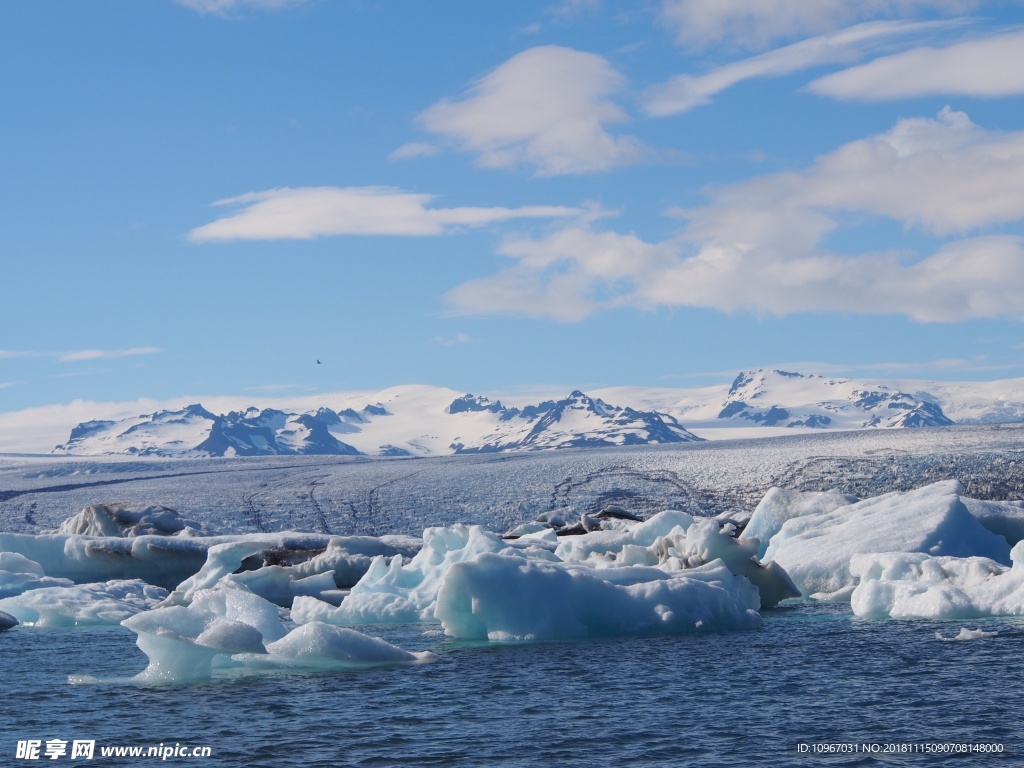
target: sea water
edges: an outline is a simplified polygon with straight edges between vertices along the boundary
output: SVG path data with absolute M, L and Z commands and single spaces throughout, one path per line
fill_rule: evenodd
M 801 604 L 765 612 L 761 629 L 739 632 L 533 644 L 462 644 L 446 639 L 435 625 L 376 626 L 370 631 L 408 650 L 432 650 L 440 658 L 432 664 L 332 672 L 227 672 L 204 684 L 147 686 L 129 680 L 147 664 L 130 631 L 117 627 L 60 630 L 19 628 L 0 634 L 0 667 L 6 693 L 0 708 L 0 765 L 106 766 L 151 765 L 254 767 L 500 766 L 504 768 L 563 766 L 705 766 L 1024 765 L 1024 704 L 1019 693 L 1018 666 L 1024 646 L 1024 621 L 987 619 L 981 626 L 996 636 L 965 641 L 942 641 L 958 634 L 962 623 L 857 619 L 846 606 Z M 18 741 L 95 741 L 94 758 L 19 759 Z M 1000 744 L 1003 752 L 942 757 L 913 744 Z M 161 747 L 160 757 L 100 757 L 102 746 Z M 196 747 L 209 747 L 210 757 L 174 756 Z M 858 751 L 821 752 L 821 745 L 854 745 Z

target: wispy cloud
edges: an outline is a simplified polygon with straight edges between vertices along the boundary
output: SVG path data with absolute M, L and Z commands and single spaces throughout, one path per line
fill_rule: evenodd
M 63 352 L 56 355 L 61 362 L 76 362 L 90 360 L 105 360 L 146 355 L 161 353 L 161 349 L 157 347 L 138 347 L 126 349 L 114 350 L 92 349 Z
M 1017 31 L 961 42 L 942 48 L 922 47 L 883 57 L 815 80 L 807 88 L 814 93 L 844 100 L 879 101 L 934 95 L 962 95 L 987 98 L 1024 94 L 1024 31 Z
M 229 16 L 236 13 L 250 10 L 255 11 L 268 11 L 279 10 L 302 4 L 307 0 L 175 0 L 176 3 L 201 13 L 223 16 Z
M 444 99 L 420 114 L 419 122 L 427 130 L 453 142 L 457 148 L 475 155 L 479 166 L 487 168 L 529 167 L 538 176 L 590 173 L 643 161 L 650 152 L 636 137 L 612 134 L 607 126 L 629 120 L 627 114 L 613 99 L 625 88 L 626 80 L 601 56 L 556 46 L 542 46 L 521 52 L 478 80 L 458 100 Z
M 774 174 L 709 190 L 710 203 L 702 208 L 674 211 L 687 222 L 677 239 L 648 243 L 635 235 L 596 231 L 591 225 L 574 224 L 544 238 L 508 240 L 500 250 L 513 263 L 496 274 L 459 285 L 447 295 L 455 312 L 513 312 L 568 321 L 580 320 L 600 310 L 618 307 L 688 306 L 783 315 L 795 312 L 842 312 L 858 314 L 902 314 L 919 321 L 953 322 L 980 317 L 1024 318 L 1024 236 L 986 233 L 985 229 L 1024 219 L 1024 134 L 987 131 L 948 107 L 936 119 L 901 120 L 888 132 L 839 147 L 802 171 Z M 885 219 L 949 239 L 928 255 L 903 252 L 844 254 L 828 250 L 822 241 L 847 221 Z
M 448 347 L 469 344 L 473 342 L 473 340 L 468 334 L 459 332 L 453 337 L 449 337 L 435 336 L 430 343 L 436 345 Z
M 54 358 L 61 362 L 78 362 L 87 360 L 112 359 L 160 353 L 163 349 L 156 347 L 135 347 L 135 348 L 107 350 L 101 349 L 93 349 L 62 351 L 58 352 L 35 350 L 0 350 L 0 360 L 30 357 L 39 358 Z
M 559 206 L 493 207 L 428 207 L 435 195 L 412 193 L 385 187 L 311 187 L 278 189 L 250 193 L 219 201 L 214 205 L 238 208 L 237 212 L 192 230 L 187 237 L 194 242 L 279 239 L 306 239 L 336 235 L 379 235 L 418 236 L 439 235 L 464 227 L 476 227 L 523 218 L 558 218 L 583 214 L 583 209 Z
M 442 149 L 435 144 L 423 142 L 412 142 L 401 146 L 389 154 L 388 158 L 391 162 L 421 157 L 429 157 L 439 155 Z
M 877 51 L 879 46 L 934 30 L 948 27 L 951 22 L 927 22 L 879 21 L 860 24 L 846 29 L 810 38 L 772 51 L 724 65 L 702 75 L 681 74 L 662 84 L 648 88 L 643 97 L 645 111 L 654 116 L 664 116 L 681 113 L 709 102 L 713 96 L 747 79 L 780 76 L 822 65 L 853 62 Z
M 677 0 L 663 0 L 661 11 L 665 24 L 675 31 L 677 42 L 690 48 L 699 49 L 726 46 L 747 50 L 762 50 L 778 42 L 828 33 L 862 21 L 912 17 L 919 14 L 961 14 L 979 6 L 978 0 L 832 0 Z

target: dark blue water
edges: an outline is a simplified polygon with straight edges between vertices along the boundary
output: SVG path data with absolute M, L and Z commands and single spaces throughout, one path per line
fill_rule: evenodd
M 503 766 L 628 766 L 632 768 L 678 766 L 1024 765 L 1024 703 L 1020 694 L 1019 664 L 1024 648 L 1024 624 L 1007 619 L 983 622 L 998 637 L 964 642 L 940 642 L 934 632 L 955 636 L 961 624 L 915 621 L 860 621 L 838 606 L 801 606 L 766 613 L 763 629 L 748 632 L 532 645 L 458 645 L 415 626 L 382 628 L 377 633 L 409 650 L 434 650 L 441 658 L 434 664 L 333 673 L 249 674 L 197 685 L 144 687 L 120 681 L 70 686 L 67 675 L 85 674 L 108 680 L 132 676 L 146 665 L 131 632 L 119 627 L 81 630 L 18 629 L 0 634 L 0 666 L 5 692 L 0 708 L 0 766 L 57 765 L 286 766 Z M 123 758 L 15 760 L 18 739 L 95 739 L 98 745 L 167 745 L 210 746 L 210 759 Z M 865 755 L 801 756 L 795 750 L 799 741 L 858 742 L 1001 742 L 1009 751 L 1002 756 Z

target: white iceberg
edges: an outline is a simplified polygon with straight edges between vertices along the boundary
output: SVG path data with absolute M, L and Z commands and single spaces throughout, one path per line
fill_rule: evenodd
M 851 559 L 850 571 L 861 580 L 851 596 L 851 607 L 856 615 L 868 617 L 951 619 L 973 619 L 997 616 L 1024 616 L 1024 542 L 1020 542 L 1011 551 L 1012 567 L 1008 568 L 988 558 L 976 557 L 961 558 L 931 556 L 919 553 L 889 553 L 856 555 Z
M 63 627 L 110 624 L 117 624 L 130 617 L 154 607 L 167 597 L 167 591 L 139 580 L 116 580 L 102 583 L 37 588 L 0 600 L 0 609 L 14 616 L 22 625 L 38 627 Z
M 64 521 L 58 529 L 58 533 L 92 536 L 129 537 L 144 535 L 170 536 L 175 535 L 197 535 L 200 530 L 199 524 L 181 517 L 175 510 L 163 506 L 118 502 L 117 503 L 89 505 L 76 515 Z
M 946 642 L 963 641 L 992 638 L 998 636 L 998 632 L 994 631 L 986 631 L 979 628 L 972 630 L 966 627 L 962 627 L 956 636 L 948 637 L 943 636 L 941 632 L 935 632 L 936 639 Z
M 605 579 L 606 575 L 628 582 L 632 568 L 604 569 L 573 568 L 515 556 L 487 553 L 453 565 L 445 576 L 434 613 L 448 635 L 464 640 L 529 641 L 624 635 L 639 635 L 754 628 L 761 625 L 758 591 L 745 579 L 734 575 L 720 562 L 674 575 L 638 565 L 645 572 L 637 583 L 615 583 Z
M 827 511 L 818 512 L 787 520 L 771 540 L 764 557 L 781 565 L 803 594 L 822 599 L 847 599 L 859 580 L 849 569 L 851 556 L 860 553 L 922 553 L 933 556 L 982 557 L 1009 564 L 1009 547 L 1004 539 L 985 529 L 970 513 L 960 498 L 961 486 L 956 480 L 937 483 L 913 491 L 891 493 Z
M 150 660 L 148 666 L 135 677 L 136 681 L 154 683 L 185 682 L 211 679 L 214 657 L 239 653 L 260 654 L 266 653 L 261 632 L 250 625 L 195 606 L 169 606 L 138 614 L 123 621 L 123 625 L 137 633 L 137 644 Z
M 414 653 L 401 649 L 381 639 L 368 636 L 354 630 L 315 621 L 298 627 L 283 638 L 268 645 L 268 662 L 284 666 L 300 666 L 306 668 L 333 667 L 359 667 L 394 664 L 422 663 L 436 660 L 436 655 L 428 651 Z
M 18 553 L 12 552 L 0 552 L 0 599 L 17 596 L 27 591 L 43 588 L 52 587 L 70 586 L 74 583 L 67 579 L 53 578 L 46 576 L 44 570 L 40 564 Z
M 449 528 L 434 527 L 424 530 L 422 548 L 410 562 L 404 564 L 401 556 L 375 558 L 366 574 L 352 588 L 338 608 L 313 603 L 309 598 L 297 597 L 292 606 L 292 619 L 298 623 L 317 620 L 343 625 L 350 624 L 433 621 L 433 609 L 442 578 L 454 563 L 471 559 L 484 552 L 515 551 L 532 552 L 538 556 L 552 557 L 546 550 L 535 548 L 521 550 L 479 526 L 457 524 Z
M 756 539 L 760 542 L 755 555 L 759 560 L 763 560 L 772 537 L 778 533 L 786 521 L 797 517 L 830 512 L 840 507 L 855 503 L 859 500 L 854 496 L 833 491 L 816 492 L 788 490 L 772 486 L 766 493 L 751 515 L 739 538 L 744 539 Z

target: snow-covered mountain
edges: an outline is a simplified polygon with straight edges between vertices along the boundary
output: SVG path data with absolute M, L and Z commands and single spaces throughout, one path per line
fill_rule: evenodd
M 822 428 L 832 426 L 846 428 L 951 426 L 954 422 L 946 416 L 934 398 L 926 395 L 913 395 L 882 385 L 870 385 L 839 378 L 809 375 L 777 370 L 760 370 L 738 374 L 729 390 L 717 419 L 740 419 L 766 426 L 803 427 Z
M 127 419 L 85 422 L 74 428 L 68 441 L 54 448 L 55 453 L 75 455 L 236 456 L 304 454 L 331 455 L 420 455 L 636 445 L 700 440 L 669 415 L 613 406 L 575 390 L 566 398 L 520 407 L 506 407 L 485 397 L 458 396 L 451 390 L 427 387 L 406 387 L 387 390 L 387 402 L 368 405 L 357 411 L 350 407 L 339 411 L 326 407 L 302 413 L 252 408 L 217 416 L 196 403 L 175 411 L 161 411 Z
M 720 437 L 741 429 L 746 436 L 751 428 L 786 430 L 856 429 L 948 426 L 958 423 L 945 414 L 941 399 L 917 385 L 910 393 L 894 382 L 881 383 L 779 370 L 760 369 L 742 372 L 728 385 L 690 390 L 649 390 L 643 394 L 622 389 L 604 390 L 601 395 L 632 401 L 637 407 L 650 408 L 673 416 L 701 436 Z M 1018 392 L 1024 402 L 1024 385 Z
M 703 439 L 739 438 L 837 429 L 902 428 L 1024 420 L 1024 379 L 973 383 L 906 381 L 865 381 L 768 369 L 742 371 L 730 384 L 688 389 L 621 387 L 572 392 L 568 397 L 504 396 L 500 401 L 439 387 L 412 385 L 371 392 L 323 395 L 236 410 L 239 401 L 212 401 L 227 413 L 218 415 L 200 405 L 177 406 L 145 415 L 80 423 L 54 452 L 71 455 L 239 456 L 271 454 L 304 454 L 417 456 L 679 442 Z

